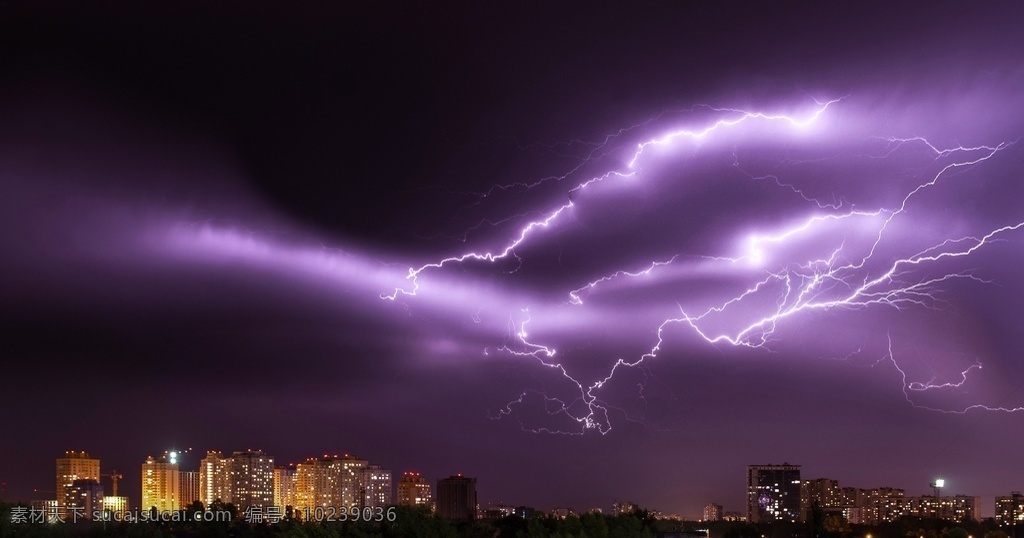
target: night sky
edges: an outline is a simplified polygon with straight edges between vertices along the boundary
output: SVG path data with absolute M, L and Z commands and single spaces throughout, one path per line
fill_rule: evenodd
M 103 4 L 91 7 L 26 2 L 0 8 L 0 403 L 0 477 L 9 499 L 45 498 L 54 485 L 54 459 L 67 450 L 85 450 L 125 475 L 122 490 L 139 502 L 139 468 L 147 455 L 192 447 L 184 467 L 196 468 L 204 450 L 263 449 L 283 464 L 326 453 L 353 453 L 398 473 L 415 469 L 433 480 L 459 472 L 477 477 L 480 502 L 584 510 L 622 500 L 694 518 L 709 501 L 742 511 L 746 464 L 801 463 L 804 478 L 836 478 L 846 487 L 898 486 L 917 496 L 942 476 L 948 493 L 982 496 L 982 515 L 992 515 L 992 497 L 1024 488 L 1024 368 L 1019 343 L 1024 312 L 1024 33 L 1022 3 L 647 3 L 642 5 L 477 3 L 446 7 L 388 3 Z

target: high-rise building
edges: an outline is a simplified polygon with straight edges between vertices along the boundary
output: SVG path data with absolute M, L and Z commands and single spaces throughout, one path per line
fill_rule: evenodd
M 323 492 L 334 491 L 333 482 L 338 479 L 332 475 L 331 462 L 327 457 L 321 458 L 310 458 L 296 465 L 296 486 L 294 495 L 295 501 L 294 508 L 301 512 L 311 511 L 318 506 L 340 506 L 340 504 L 330 504 L 334 499 L 324 498 Z
M 911 497 L 906 498 L 905 514 L 930 519 L 943 519 L 953 521 L 978 520 L 979 499 L 975 497 L 962 495 L 957 495 L 953 497 L 937 497 L 933 496 Z
M 196 471 L 180 471 L 179 483 L 180 485 L 180 507 L 185 508 L 197 501 L 201 501 L 200 472 Z
M 205 457 L 200 461 L 199 482 L 200 493 L 199 499 L 208 509 L 216 500 L 226 504 L 232 502 L 231 495 L 231 479 L 229 459 L 224 457 L 220 451 L 208 451 Z
M 354 456 L 347 454 L 343 456 L 325 456 L 321 458 L 310 458 L 296 466 L 295 508 L 299 511 L 313 510 L 317 507 L 344 507 L 361 506 L 365 501 L 364 470 L 369 463 Z M 386 493 L 390 495 L 390 490 Z
M 288 507 L 294 508 L 296 504 L 297 471 L 294 465 L 286 467 L 274 467 L 274 504 L 280 508 L 283 515 Z
M 362 506 L 377 507 L 385 507 L 393 504 L 392 495 L 392 480 L 391 471 L 384 469 L 378 465 L 368 465 L 361 470 L 362 501 Z
M 443 517 L 450 519 L 469 520 L 475 519 L 477 509 L 476 486 L 476 479 L 459 475 L 439 479 L 437 489 L 437 513 Z
M 708 522 L 714 522 L 721 521 L 723 516 L 723 508 L 721 504 L 710 503 L 705 505 L 703 511 L 703 521 Z
M 350 506 L 362 504 L 364 495 L 363 470 L 369 465 L 368 461 L 360 459 L 353 455 L 346 454 L 340 459 L 341 471 L 341 506 Z
M 56 475 L 55 498 L 59 509 L 64 515 L 63 508 L 69 505 L 68 490 L 75 480 L 90 479 L 100 481 L 100 459 L 91 458 L 85 451 L 66 451 L 64 457 L 56 459 Z
M 91 520 L 94 514 L 103 510 L 104 493 L 103 488 L 99 481 L 94 479 L 78 479 L 73 481 L 72 485 L 66 489 L 66 499 L 67 503 L 65 507 L 66 515 L 72 522 L 87 519 Z
M 755 524 L 776 521 L 796 521 L 800 519 L 801 507 L 801 491 L 800 466 L 785 463 L 781 465 L 751 465 L 747 467 L 747 522 Z
M 801 497 L 801 520 L 809 520 L 812 511 L 816 508 L 825 512 L 841 512 L 843 499 L 842 492 L 838 481 L 824 478 L 809 480 L 802 480 L 800 485 Z
M 404 472 L 398 483 L 397 505 L 401 506 L 428 506 L 431 499 L 431 488 L 429 483 L 419 472 Z
M 231 502 L 241 511 L 253 506 L 258 506 L 264 509 L 274 504 L 274 459 L 261 451 L 237 451 L 232 454 L 229 465 L 230 473 L 230 494 Z
M 129 505 L 127 497 L 123 496 L 104 496 L 102 504 L 104 510 L 112 513 L 117 512 L 123 514 L 129 510 Z
M 159 458 L 148 456 L 141 469 L 142 499 L 140 507 L 144 509 L 150 509 L 155 507 L 158 511 L 174 511 L 180 509 L 180 473 L 176 459 L 165 455 Z
M 883 487 L 860 490 L 858 497 L 859 519 L 862 524 L 876 525 L 886 522 L 895 521 L 906 514 L 907 505 L 904 490 L 898 488 Z
M 1024 495 L 1016 491 L 1007 496 L 999 496 L 995 498 L 995 521 L 1001 527 L 1010 527 L 1018 525 L 1024 525 Z

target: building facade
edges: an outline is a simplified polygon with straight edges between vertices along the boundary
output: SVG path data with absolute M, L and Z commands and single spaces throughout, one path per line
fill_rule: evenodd
M 100 480 L 100 460 L 92 457 L 84 451 L 66 451 L 64 457 L 56 459 L 56 474 L 55 497 L 59 509 L 64 515 L 63 508 L 69 505 L 68 490 L 75 480 Z
M 953 497 L 937 497 L 933 496 L 907 497 L 903 514 L 930 519 L 943 519 L 953 521 L 978 521 L 979 498 L 971 496 L 958 495 Z
M 448 519 L 471 520 L 475 518 L 477 509 L 476 479 L 459 474 L 438 480 L 436 509 L 438 514 Z
M 104 490 L 99 481 L 94 479 L 76 479 L 66 491 L 66 503 L 65 508 L 67 517 L 74 521 L 84 519 L 93 519 L 93 514 L 102 513 L 104 506 Z
M 785 463 L 781 465 L 750 465 L 747 469 L 747 522 L 756 524 L 777 521 L 797 521 L 801 519 L 801 489 L 800 466 Z
M 229 459 L 230 479 L 230 495 L 231 501 L 240 511 L 257 506 L 263 509 L 274 505 L 274 459 L 260 450 L 254 451 L 235 451 Z
M 197 501 L 201 501 L 200 472 L 196 471 L 180 471 L 179 483 L 180 485 L 180 504 L 184 509 Z
M 999 496 L 995 498 L 995 521 L 1001 527 L 1010 527 L 1018 525 L 1024 525 L 1024 496 L 1019 492 L 1013 492 L 1008 496 Z
M 274 472 L 274 504 L 280 508 L 283 515 L 289 507 L 294 508 L 296 504 L 297 471 L 293 465 L 288 467 L 275 467 Z
M 706 504 L 703 509 L 703 516 L 702 520 L 706 522 L 714 522 L 721 521 L 724 513 L 722 505 L 713 503 Z
M 399 480 L 397 490 L 397 504 L 400 506 L 429 506 L 431 499 L 431 488 L 429 483 L 419 472 L 405 472 Z
M 362 475 L 361 479 L 362 491 L 362 506 L 377 507 L 386 507 L 393 504 L 391 471 L 384 469 L 378 465 L 369 465 L 361 470 Z
M 220 451 L 208 451 L 206 455 L 200 462 L 199 481 L 200 494 L 199 499 L 207 508 L 217 501 L 224 503 L 232 502 L 230 489 L 231 479 L 229 461 Z
M 140 508 L 147 510 L 155 507 L 158 511 L 175 511 L 180 509 L 180 473 L 177 462 L 165 456 L 158 458 L 150 457 L 142 464 L 141 473 L 142 491 Z
M 813 510 L 817 509 L 827 513 L 842 512 L 843 496 L 838 480 L 823 478 L 810 480 L 802 480 L 800 486 L 801 496 L 801 519 L 807 522 L 812 516 Z
M 310 512 L 319 507 L 347 508 L 369 506 L 383 506 L 390 505 L 392 501 L 391 472 L 352 455 L 340 456 L 325 456 L 321 458 L 310 458 L 295 467 L 294 508 L 301 513 Z

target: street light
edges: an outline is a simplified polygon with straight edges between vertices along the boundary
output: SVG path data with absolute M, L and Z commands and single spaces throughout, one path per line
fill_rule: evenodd
M 937 479 L 929 485 L 934 488 L 934 492 L 937 500 L 940 496 L 940 490 L 944 485 L 944 479 Z

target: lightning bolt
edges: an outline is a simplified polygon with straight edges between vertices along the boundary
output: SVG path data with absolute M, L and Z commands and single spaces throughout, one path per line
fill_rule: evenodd
M 968 378 L 968 374 L 973 370 L 982 370 L 982 364 L 976 363 L 960 372 L 960 381 L 935 384 L 934 379 L 928 382 L 907 382 L 908 375 L 898 364 L 892 349 L 892 340 L 891 335 L 888 339 L 888 349 L 886 354 L 879 362 L 889 361 L 901 376 L 903 393 L 906 400 L 912 407 L 934 412 L 962 415 L 972 410 L 1013 413 L 1024 411 L 1024 407 L 987 406 L 982 404 L 972 404 L 959 409 L 945 409 L 927 406 L 916 403 L 911 396 L 911 392 L 924 392 L 938 389 L 961 388 Z
M 678 139 L 685 138 L 697 140 L 705 138 L 714 132 L 757 119 L 775 122 L 783 122 L 799 127 L 807 126 L 817 119 L 829 106 L 841 100 L 835 99 L 822 104 L 806 118 L 798 119 L 783 115 L 773 115 L 756 112 L 749 112 L 733 109 L 711 109 L 717 112 L 729 113 L 731 117 L 719 120 L 700 130 L 679 130 L 668 133 L 658 138 L 639 143 L 628 162 L 627 171 L 611 171 L 581 182 L 567 192 L 569 196 L 584 189 L 590 185 L 614 178 L 624 179 L 636 176 L 635 166 L 646 148 L 650 146 L 669 144 Z M 394 301 L 399 295 L 415 296 L 418 289 L 418 278 L 421 273 L 429 269 L 438 269 L 450 264 L 457 264 L 472 260 L 491 262 L 507 258 L 532 235 L 540 230 L 548 228 L 575 205 L 571 200 L 546 213 L 543 218 L 529 222 L 520 231 L 502 250 L 478 253 L 473 251 L 416 267 L 409 267 L 407 279 L 413 284 L 411 289 L 399 287 L 389 294 L 382 294 L 381 298 Z
M 900 310 L 911 308 L 939 308 L 942 286 L 957 279 L 988 283 L 970 271 L 946 272 L 937 276 L 915 277 L 917 270 L 945 259 L 966 257 L 1024 227 L 1024 221 L 1006 224 L 981 235 L 945 239 L 912 254 L 876 262 L 880 248 L 893 222 L 907 211 L 914 198 L 960 171 L 983 165 L 1015 142 L 942 149 L 922 137 L 884 138 L 889 147 L 885 157 L 905 146 L 920 143 L 942 166 L 931 177 L 910 189 L 895 206 L 841 211 L 846 202 L 822 203 L 773 175 L 755 176 L 739 168 L 738 159 L 733 165 L 753 180 L 771 179 L 827 213 L 811 215 L 798 224 L 769 234 L 750 235 L 744 252 L 731 256 L 704 256 L 709 261 L 732 264 L 744 262 L 755 268 L 774 263 L 774 270 L 761 270 L 763 277 L 725 300 L 691 314 L 678 304 L 679 316 L 663 320 L 656 328 L 656 343 L 636 359 L 617 359 L 604 376 L 589 382 L 575 378 L 564 365 L 556 361 L 557 349 L 528 339 L 529 308 L 522 309 L 523 320 L 508 319 L 510 340 L 496 350 L 514 356 L 533 358 L 544 367 L 558 371 L 576 393 L 571 399 L 551 397 L 545 391 L 527 390 L 504 406 L 493 418 L 511 416 L 532 397 L 540 399 L 547 414 L 574 422 L 578 429 L 531 428 L 521 424 L 525 432 L 579 434 L 592 430 L 606 435 L 611 430 L 610 413 L 616 411 L 633 420 L 628 414 L 600 398 L 599 393 L 622 368 L 634 368 L 658 356 L 664 344 L 664 333 L 674 326 L 686 327 L 709 344 L 754 348 L 766 348 L 779 326 L 798 315 L 837 309 L 884 307 Z M 380 297 L 394 302 L 400 296 L 416 296 L 424 272 L 470 261 L 490 263 L 516 256 L 516 251 L 543 230 L 550 228 L 574 208 L 573 194 L 601 181 L 634 178 L 646 151 L 657 146 L 670 146 L 682 140 L 700 141 L 718 132 L 756 121 L 777 122 L 799 128 L 811 125 L 841 98 L 821 103 L 804 118 L 731 109 L 710 108 L 723 116 L 699 129 L 675 130 L 637 144 L 623 169 L 610 171 L 577 184 L 566 192 L 570 200 L 542 213 L 540 217 L 525 224 L 503 248 L 466 252 L 408 269 L 408 284 Z M 788 263 L 775 263 L 770 254 L 803 236 L 819 232 L 824 226 L 852 220 L 874 227 L 873 239 L 865 250 L 838 240 L 827 256 Z M 568 292 L 569 308 L 582 306 L 583 296 L 612 281 L 641 279 L 659 268 L 677 262 L 678 255 L 665 260 L 651 262 L 639 270 L 619 270 L 595 279 Z M 919 406 L 911 399 L 911 393 L 960 387 L 980 363 L 963 370 L 959 383 L 910 382 L 891 354 L 891 338 L 889 358 L 903 378 L 903 391 L 910 405 L 934 411 L 963 413 L 973 409 L 1014 412 L 1024 409 L 975 405 L 954 411 Z M 750 321 L 728 330 L 714 329 L 712 319 L 728 318 L 733 310 L 766 296 L 772 307 Z M 527 189 L 552 179 L 562 181 L 578 170 L 578 166 L 568 174 L 515 185 Z M 496 187 L 481 194 L 481 198 L 503 189 Z

